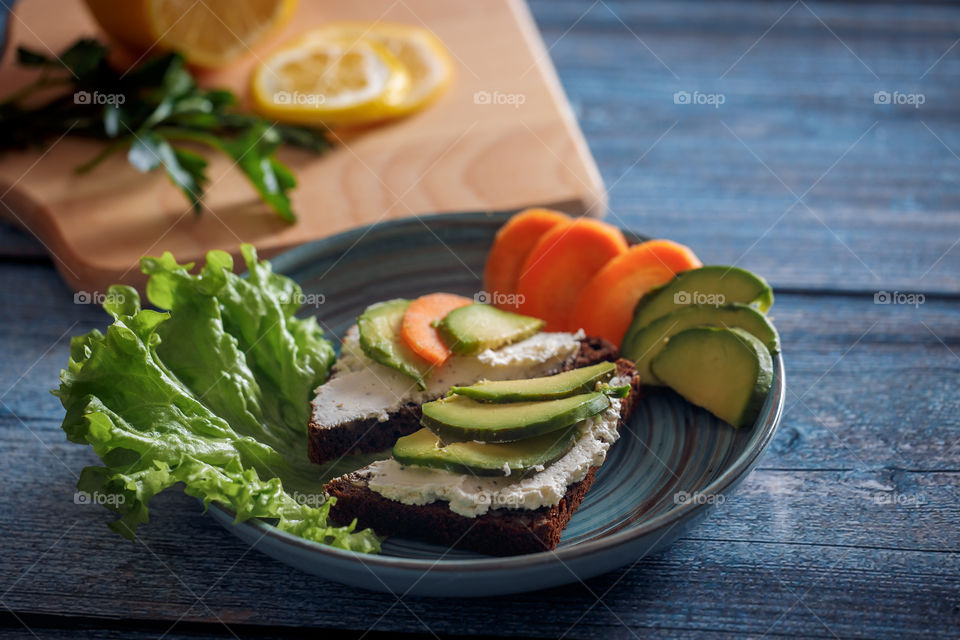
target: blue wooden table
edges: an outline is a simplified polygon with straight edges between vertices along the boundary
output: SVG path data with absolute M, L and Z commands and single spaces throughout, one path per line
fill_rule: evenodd
M 0 478 L 0 636 L 45 638 L 320 637 L 319 629 L 434 635 L 490 633 L 544 637 L 960 637 L 960 7 L 945 5 L 713 2 L 705 3 L 535 0 L 533 10 L 610 191 L 611 219 L 653 236 L 668 237 L 692 246 L 706 263 L 737 263 L 767 276 L 776 288 L 775 318 L 783 339 L 789 386 L 785 418 L 773 446 L 737 494 L 667 551 L 581 585 L 482 601 L 435 601 L 359 592 L 307 575 L 252 551 L 202 514 L 197 502 L 173 491 L 157 497 L 139 543 L 127 543 L 106 529 L 107 511 L 73 504 L 75 476 L 94 454 L 64 440 L 59 403 L 48 394 L 67 358 L 68 336 L 106 325 L 103 313 L 91 305 L 78 305 L 31 234 L 0 226 Z

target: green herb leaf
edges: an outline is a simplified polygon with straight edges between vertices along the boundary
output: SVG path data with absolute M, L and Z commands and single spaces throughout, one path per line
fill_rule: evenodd
M 58 57 L 57 62 L 66 68 L 75 76 L 81 79 L 89 76 L 100 69 L 107 59 L 108 51 L 107 47 L 93 39 L 81 39 L 62 52 Z
M 18 64 L 25 66 L 45 66 L 58 64 L 56 62 L 44 55 L 21 46 L 17 50 L 17 58 Z
M 284 143 L 291 144 L 317 153 L 321 153 L 331 148 L 331 144 L 326 135 L 325 131 L 292 125 L 274 125 L 281 138 Z
M 296 217 L 291 208 L 288 192 L 296 186 L 296 179 L 288 168 L 275 159 L 272 154 L 280 143 L 280 137 L 276 130 L 264 123 L 259 123 L 235 139 L 222 141 L 220 145 L 223 150 L 234 159 L 235 163 L 244 173 L 264 201 L 285 220 L 294 221 Z
M 188 197 L 195 212 L 199 213 L 202 207 L 202 195 L 207 179 L 205 172 L 207 163 L 204 157 L 194 152 L 183 149 L 174 148 L 166 139 L 153 132 L 146 132 L 136 136 L 128 154 L 128 161 L 140 171 L 146 172 L 162 166 L 170 180 Z
M 183 142 L 196 142 L 228 155 L 246 176 L 265 204 L 287 222 L 296 220 L 289 195 L 297 182 L 291 170 L 276 158 L 277 147 L 285 142 L 319 154 L 331 147 L 323 129 L 272 124 L 257 116 L 234 111 L 237 101 L 232 91 L 199 88 L 180 55 L 173 53 L 147 60 L 122 75 L 107 63 L 108 48 L 94 40 L 79 40 L 55 57 L 22 48 L 17 51 L 20 64 L 41 69 L 38 81 L 10 95 L 0 106 L 0 150 L 40 144 L 67 133 L 114 141 L 99 154 L 76 169 L 81 174 L 91 170 L 120 145 L 131 144 L 128 159 L 140 172 L 162 168 L 199 214 L 202 209 L 207 161 L 196 152 L 178 145 Z M 41 105 L 22 106 L 24 98 L 53 85 L 63 86 L 66 93 Z M 77 100 L 74 94 L 85 95 L 86 100 Z

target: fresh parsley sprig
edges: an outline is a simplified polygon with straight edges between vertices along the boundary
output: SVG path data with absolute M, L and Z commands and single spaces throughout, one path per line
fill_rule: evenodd
M 284 220 L 296 220 L 288 194 L 296 185 L 296 177 L 274 154 L 281 144 L 289 144 L 321 154 L 331 146 L 324 130 L 276 123 L 236 110 L 236 97 L 229 90 L 200 88 L 179 54 L 173 53 L 148 60 L 123 73 L 107 62 L 108 48 L 94 39 L 81 39 L 55 57 L 19 47 L 18 63 L 40 70 L 36 81 L 0 101 L 0 150 L 40 145 L 67 134 L 95 138 L 108 142 L 102 151 L 89 161 L 77 167 L 77 172 L 86 173 L 111 154 L 126 148 L 128 161 L 142 173 L 162 167 L 172 182 L 186 195 L 194 211 L 199 214 L 208 180 L 206 159 L 188 146 L 192 142 L 226 154 L 247 177 L 264 202 Z M 53 98 L 37 104 L 36 95 L 59 90 Z

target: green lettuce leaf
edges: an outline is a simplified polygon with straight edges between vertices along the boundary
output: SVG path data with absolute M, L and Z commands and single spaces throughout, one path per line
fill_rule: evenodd
M 208 503 L 215 501 L 235 511 L 237 522 L 256 517 L 276 520 L 279 528 L 304 538 L 355 551 L 377 552 L 380 540 L 372 531 L 330 525 L 327 515 L 334 499 L 323 499 L 322 481 L 331 474 L 307 461 L 305 435 L 311 391 L 325 380 L 335 353 L 314 319 L 294 317 L 304 296 L 297 283 L 272 271 L 267 261 L 258 261 L 254 247 L 245 244 L 241 249 L 249 274 L 245 279 L 234 274 L 230 254 L 212 250 L 202 271 L 191 276 L 192 264 L 178 264 L 171 254 L 142 260 L 141 269 L 150 276 L 146 293 L 151 303 L 163 311 L 142 309 L 137 291 L 127 286 L 111 286 L 103 307 L 115 320 L 105 333 L 96 330 L 72 340 L 69 364 L 61 373 L 59 389 L 53 391 L 67 411 L 62 426 L 70 441 L 91 445 L 104 465 L 83 469 L 78 487 L 121 515 L 110 527 L 132 540 L 137 526 L 148 520 L 148 502 L 158 491 L 182 482 L 186 493 Z

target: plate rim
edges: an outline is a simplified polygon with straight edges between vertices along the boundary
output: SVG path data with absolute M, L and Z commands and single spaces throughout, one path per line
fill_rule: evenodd
M 303 551 L 329 556 L 331 560 L 358 562 L 371 569 L 371 565 L 386 569 L 447 572 L 478 571 L 497 571 L 505 569 L 527 569 L 558 562 L 565 563 L 623 546 L 666 527 L 668 531 L 680 522 L 711 505 L 694 501 L 687 501 L 640 524 L 595 540 L 586 541 L 568 547 L 514 556 L 446 559 L 415 559 L 352 551 L 304 539 L 283 531 L 257 517 L 237 523 L 233 512 L 214 501 L 207 507 L 221 512 L 225 519 L 234 519 L 232 526 L 251 528 L 262 538 L 269 537 L 281 544 L 296 547 Z M 701 490 L 701 494 L 718 495 L 730 490 L 750 473 L 773 439 L 781 421 L 785 403 L 786 379 L 781 349 L 774 358 L 774 384 L 765 402 L 760 420 L 751 427 L 761 432 L 750 440 L 750 446 L 714 480 Z M 405 217 L 358 227 L 291 248 L 272 257 L 271 264 L 276 273 L 285 274 L 296 267 L 310 252 L 343 243 L 358 244 L 374 229 L 387 230 L 416 223 L 423 225 L 428 232 L 425 220 L 468 222 L 488 222 L 509 217 L 513 212 L 467 212 Z M 632 230 L 618 226 L 629 237 L 642 239 L 647 237 Z

